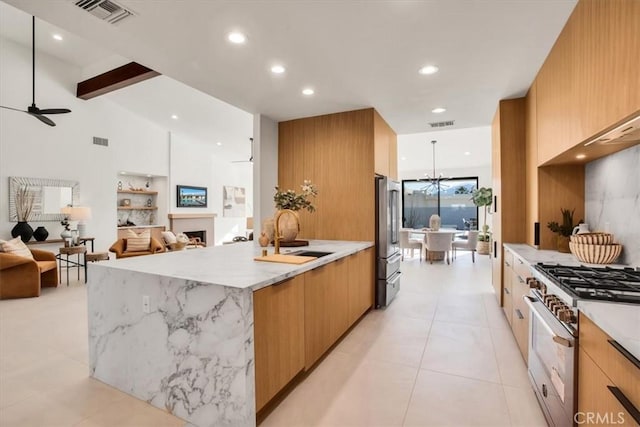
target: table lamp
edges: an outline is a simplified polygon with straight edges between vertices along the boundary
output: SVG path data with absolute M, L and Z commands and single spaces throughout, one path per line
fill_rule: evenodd
M 77 227 L 78 231 L 78 237 L 81 238 L 87 237 L 86 232 L 86 224 L 84 221 L 91 218 L 91 208 L 78 206 L 69 207 L 63 208 L 63 214 L 68 215 L 70 220 L 78 221 Z

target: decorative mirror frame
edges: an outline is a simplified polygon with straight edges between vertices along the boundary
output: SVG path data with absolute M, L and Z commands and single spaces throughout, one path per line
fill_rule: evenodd
M 15 202 L 15 197 L 17 189 L 24 186 L 31 188 L 35 193 L 34 208 L 29 221 L 37 222 L 56 221 L 60 221 L 64 219 L 64 215 L 60 213 L 56 214 L 46 214 L 42 212 L 43 187 L 70 187 L 72 190 L 72 205 L 78 203 L 79 199 L 79 181 L 74 181 L 42 178 L 19 177 L 9 177 L 9 221 L 17 221 L 17 214 Z

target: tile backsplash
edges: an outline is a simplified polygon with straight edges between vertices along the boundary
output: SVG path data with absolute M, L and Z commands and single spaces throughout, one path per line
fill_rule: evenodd
M 586 164 L 585 177 L 585 200 L 586 220 L 592 231 L 606 231 L 614 234 L 615 241 L 624 245 L 622 255 L 616 262 L 640 267 L 640 144 Z

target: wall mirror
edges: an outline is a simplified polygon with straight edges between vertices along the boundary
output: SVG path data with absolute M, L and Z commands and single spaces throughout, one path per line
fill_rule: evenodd
M 41 178 L 21 177 L 9 177 L 9 217 L 10 221 L 17 221 L 16 204 L 16 192 L 19 188 L 26 187 L 34 196 L 34 203 L 32 212 L 29 221 L 59 221 L 63 219 L 64 215 L 60 213 L 60 209 L 65 206 L 77 204 L 79 200 L 79 182 L 73 181 Z

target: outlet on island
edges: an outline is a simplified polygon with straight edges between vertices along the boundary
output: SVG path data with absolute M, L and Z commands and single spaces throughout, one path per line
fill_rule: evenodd
M 142 309 L 143 313 L 150 313 L 150 301 L 149 296 L 146 296 L 146 295 L 142 297 Z

